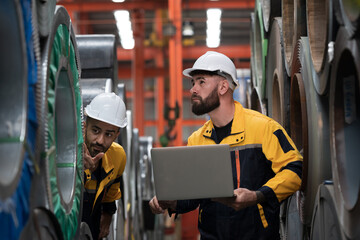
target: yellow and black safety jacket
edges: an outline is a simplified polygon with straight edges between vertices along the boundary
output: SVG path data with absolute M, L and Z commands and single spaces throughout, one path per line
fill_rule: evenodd
M 116 210 L 115 200 L 120 199 L 121 197 L 120 184 L 121 176 L 125 168 L 126 162 L 126 155 L 123 147 L 118 144 L 113 142 L 100 161 L 102 162 L 97 169 L 92 173 L 87 169 L 84 171 L 85 189 L 83 196 L 83 213 L 82 220 L 88 224 L 91 230 L 93 239 L 97 239 L 99 233 L 101 212 L 106 212 L 112 215 Z
M 199 207 L 198 226 L 202 239 L 257 239 L 279 239 L 279 211 L 280 203 L 299 189 L 301 184 L 302 166 L 302 157 L 282 126 L 272 119 L 255 111 L 243 108 L 240 103 L 235 101 L 235 111 L 231 128 L 231 133 L 219 143 L 217 139 L 213 124 L 210 120 L 188 138 L 188 145 L 230 144 L 233 173 L 234 189 L 241 187 L 254 191 L 261 191 L 266 198 L 266 202 L 237 211 L 220 203 L 208 199 L 192 200 L 181 200 L 177 202 L 176 213 L 186 213 Z

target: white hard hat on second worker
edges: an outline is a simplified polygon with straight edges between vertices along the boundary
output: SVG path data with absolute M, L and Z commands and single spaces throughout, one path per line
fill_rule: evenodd
M 98 95 L 86 106 L 85 111 L 85 115 L 91 118 L 122 128 L 126 127 L 127 123 L 126 114 L 126 108 L 124 103 L 121 98 L 112 92 L 113 93 L 102 93 Z
M 191 78 L 191 72 L 198 70 L 202 70 L 206 71 L 215 72 L 219 75 L 225 77 L 229 82 L 229 86 L 233 91 L 238 85 L 236 74 L 236 68 L 233 62 L 226 55 L 213 51 L 208 51 L 203 55 L 198 58 L 195 62 L 192 68 L 185 69 L 183 72 L 184 75 Z

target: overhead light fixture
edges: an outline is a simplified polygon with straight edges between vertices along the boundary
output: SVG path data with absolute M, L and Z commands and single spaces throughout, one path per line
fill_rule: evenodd
M 130 19 L 130 15 L 129 11 L 125 10 L 119 10 L 114 12 L 114 17 L 115 17 L 121 44 L 124 49 L 133 49 L 135 45 L 135 41 L 134 41 L 132 28 Z
M 190 37 L 194 35 L 194 28 L 193 23 L 189 21 L 185 21 L 183 25 L 183 29 L 182 34 L 184 37 Z
M 118 3 L 124 2 L 126 0 L 112 0 L 113 2 Z
M 207 35 L 206 39 L 206 43 L 209 48 L 215 48 L 219 46 L 220 45 L 221 21 L 221 13 L 222 13 L 221 9 L 213 8 L 207 10 L 207 29 L 206 31 Z

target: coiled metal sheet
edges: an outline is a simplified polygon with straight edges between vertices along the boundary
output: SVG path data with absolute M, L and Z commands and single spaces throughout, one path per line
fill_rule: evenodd
M 359 36 L 360 30 L 360 2 L 355 0 L 333 0 L 334 2 L 334 9 L 336 18 L 339 24 L 346 28 L 346 29 L 352 38 L 355 35 Z
M 264 30 L 262 18 L 262 11 L 260 3 L 260 0 L 256 1 L 255 14 L 255 23 L 254 42 L 255 40 L 254 49 L 254 62 L 255 76 L 256 78 L 254 87 L 258 88 L 259 96 L 261 100 L 265 99 L 266 84 L 265 79 L 265 60 L 267 53 L 267 45 L 268 45 Z
M 304 234 L 306 231 L 305 227 L 302 223 L 299 215 L 298 208 L 298 199 L 297 194 L 301 193 L 299 191 L 295 192 L 292 196 L 288 198 L 286 209 L 286 215 L 285 234 L 284 239 L 289 240 L 303 240 L 306 235 Z
M 1 38 L 0 49 L 1 53 L 0 58 L 0 73 L 1 81 L 0 93 L 1 97 L 0 106 L 0 121 L 1 125 L 0 134 L 0 152 L 2 155 L 0 162 L 1 167 L 0 172 L 0 230 L 2 238 L 7 239 L 18 239 L 24 227 L 28 220 L 30 208 L 29 196 L 35 162 L 33 160 L 35 140 L 35 132 L 37 121 L 35 107 L 34 86 L 37 80 L 36 63 L 34 53 L 39 47 L 33 43 L 33 29 L 36 28 L 32 24 L 31 0 L 18 1 L 16 0 L 4 0 L 0 5 L 0 30 Z
M 257 111 L 265 115 L 267 114 L 266 106 L 264 102 L 264 101 L 261 100 L 257 89 L 255 88 L 254 87 L 251 93 L 250 99 L 250 109 Z
M 56 240 L 63 240 L 61 228 L 56 218 L 53 213 L 46 209 L 41 207 L 32 209 L 28 224 L 26 226 L 20 237 L 21 240 L 25 240 L 29 239 L 34 240 L 45 240 L 49 239 Z
M 333 0 L 313 0 L 311 1 L 307 1 L 306 7 L 307 21 L 307 31 L 309 39 L 310 47 L 311 57 L 313 64 L 317 77 L 313 78 L 314 82 L 315 88 L 318 94 L 323 95 L 327 92 L 330 70 L 330 64 L 331 58 L 328 53 L 332 51 L 332 47 L 328 45 L 333 39 Z
M 79 228 L 81 213 L 82 188 L 81 181 L 83 173 L 82 152 L 83 139 L 82 130 L 82 104 L 79 80 L 80 74 L 79 57 L 76 44 L 75 37 L 68 13 L 63 7 L 57 6 L 55 11 L 52 28 L 49 36 L 46 41 L 42 55 L 42 81 L 38 83 L 38 115 L 40 120 L 38 131 L 38 143 L 42 148 L 42 153 L 39 157 L 41 160 L 41 168 L 40 183 L 34 191 L 36 200 L 38 204 L 42 204 L 54 213 L 60 224 L 65 239 L 73 239 Z M 42 190 L 44 186 L 46 191 Z M 45 200 L 42 196 L 46 196 Z
M 37 23 L 39 30 L 39 36 L 44 38 L 49 36 L 51 30 L 54 17 L 55 8 L 56 4 L 56 0 L 36 0 L 36 5 Z
M 0 134 L 1 143 L 0 146 L 0 152 L 3 156 L 0 161 L 1 165 L 0 172 L 0 199 L 4 200 L 11 196 L 17 187 L 22 168 L 25 148 L 24 144 L 26 136 L 27 107 L 28 71 L 27 53 L 26 46 L 24 26 L 21 7 L 19 1 L 7 0 L 2 3 L 0 7 L 0 13 L 1 22 L 0 29 L 2 41 L 0 45 L 1 51 L 0 69 L 1 79 L 1 96 L 0 107 L 1 111 L 0 120 L 1 125 Z
M 112 85 L 115 89 L 118 83 L 117 61 L 116 44 L 116 40 L 115 35 L 98 35 L 94 34 L 92 35 L 77 35 L 76 38 L 78 48 L 80 55 L 82 73 L 81 76 L 82 79 L 87 78 L 109 78 L 113 81 Z
M 360 177 L 359 172 L 360 168 L 360 164 L 358 151 L 360 139 L 360 41 L 352 38 L 350 33 L 343 27 L 338 31 L 336 42 L 335 55 L 331 77 L 330 92 L 330 132 L 332 173 L 334 184 L 335 198 L 339 213 L 339 217 L 341 225 L 349 239 L 360 239 Z
M 264 26 L 265 31 L 267 32 L 269 31 L 272 24 L 273 19 L 276 17 L 282 16 L 281 15 L 281 0 L 262 0 L 258 1 L 260 2 L 262 10 L 262 19 Z
M 91 102 L 93 98 L 99 94 L 104 93 L 109 93 L 113 92 L 113 83 L 111 79 L 107 78 L 100 78 L 98 79 L 82 79 L 80 80 L 81 86 L 82 99 L 84 108 Z
M 332 240 L 347 240 L 343 233 L 340 226 L 338 219 L 338 215 L 339 213 L 334 198 L 334 192 L 333 185 L 321 184 L 319 187 L 314 208 L 313 221 L 312 219 L 310 239 L 313 240 L 321 239 Z
M 255 14 L 256 13 L 252 12 L 250 14 L 250 27 L 251 25 L 250 34 L 250 42 L 251 54 L 250 59 L 251 77 L 251 83 L 254 87 L 256 84 L 256 75 L 255 56 L 255 18 Z
M 282 9 L 282 26 L 284 43 L 285 57 L 285 67 L 288 75 L 290 76 L 291 72 L 291 65 L 293 58 L 293 52 L 298 40 L 302 36 L 307 36 L 306 11 L 306 0 L 283 0 L 281 5 Z
M 269 49 L 267 57 L 266 78 L 267 89 L 268 109 L 268 115 L 284 127 L 286 131 L 289 131 L 289 103 L 290 85 L 290 81 L 285 69 L 285 61 L 283 45 L 282 18 L 276 17 L 273 22 L 270 30 L 269 45 Z
M 313 67 L 310 54 L 309 38 L 303 37 L 299 40 L 294 53 L 294 60 L 292 68 L 292 79 L 290 108 L 291 116 L 291 136 L 299 150 L 303 152 L 303 174 L 300 194 L 298 195 L 299 207 L 299 213 L 303 224 L 309 226 L 311 222 L 312 213 L 318 186 L 325 180 L 331 179 L 331 165 L 330 161 L 329 146 L 328 103 L 328 99 L 317 94 L 314 84 L 317 76 Z

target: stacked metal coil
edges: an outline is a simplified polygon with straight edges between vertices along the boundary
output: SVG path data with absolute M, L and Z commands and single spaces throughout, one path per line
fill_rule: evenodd
M 330 84 L 330 98 L 329 102 L 330 120 L 330 143 L 332 170 L 332 174 L 334 185 L 335 202 L 340 214 L 338 214 L 341 227 L 349 239 L 360 239 L 360 231 L 359 227 L 360 221 L 360 177 L 359 173 L 360 165 L 357 149 L 360 141 L 360 39 L 356 39 L 352 38 L 352 33 L 348 31 L 345 27 L 341 27 L 337 34 L 334 57 L 332 68 Z
M 312 220 L 312 227 L 311 232 L 310 239 L 317 239 L 340 240 L 348 240 L 344 234 L 341 229 L 338 217 L 338 213 L 334 193 L 334 186 L 331 184 L 321 184 L 319 187 L 314 208 L 314 214 Z
M 0 162 L 0 231 L 3 238 L 8 239 L 18 239 L 23 231 L 29 218 L 30 212 L 30 191 L 34 169 L 34 166 L 38 167 L 35 157 L 35 141 L 37 122 L 35 102 L 35 86 L 37 79 L 37 74 L 36 67 L 38 63 L 35 57 L 35 51 L 39 51 L 39 47 L 33 37 L 34 31 L 33 21 L 32 0 L 17 1 L 19 0 L 4 0 L 0 5 L 0 18 L 1 22 L 0 27 L 1 41 L 0 46 L 1 54 L 0 59 L 1 95 L 0 112 L 1 110 L 0 119 L 1 126 L 0 133 L 0 152 L 2 155 Z
M 328 104 L 327 99 L 318 95 L 314 85 L 315 80 L 313 78 L 317 76 L 313 67 L 311 59 L 309 41 L 307 37 L 302 37 L 299 41 L 294 52 L 294 59 L 292 67 L 291 82 L 290 114 L 291 118 L 291 135 L 298 149 L 302 151 L 303 155 L 303 168 L 302 183 L 300 191 L 297 197 L 299 214 L 302 224 L 310 226 L 315 199 L 317 192 L 317 188 L 325 179 L 331 179 L 331 170 L 330 155 L 328 150 L 329 146 Z
M 254 63 L 255 81 L 254 88 L 257 88 L 260 100 L 264 100 L 266 92 L 265 71 L 265 57 L 266 59 L 268 41 L 265 32 L 263 24 L 262 15 L 261 0 L 256 1 L 254 25 L 255 29 L 253 29 L 254 33 L 254 55 L 255 53 L 254 59 Z
M 62 230 L 62 236 L 57 236 L 61 239 L 72 239 L 78 237 L 81 217 L 82 185 L 83 166 L 82 159 L 83 142 L 82 125 L 83 118 L 82 111 L 82 103 L 79 80 L 80 76 L 79 56 L 74 33 L 69 16 L 65 8 L 57 6 L 54 13 L 52 24 L 49 34 L 43 41 L 41 60 L 41 80 L 37 84 L 37 106 L 39 121 L 37 136 L 37 145 L 41 149 L 37 157 L 40 161 L 40 175 L 36 176 L 36 186 L 34 183 L 32 198 L 36 207 L 44 207 L 54 214 Z
M 282 24 L 284 44 L 285 60 L 285 67 L 288 75 L 290 76 L 291 72 L 291 66 L 293 59 L 293 51 L 297 43 L 298 39 L 302 36 L 307 36 L 306 11 L 306 0 L 282 0 L 282 15 L 281 13 L 282 19 Z
M 360 184 L 358 172 L 360 168 L 355 145 L 360 141 L 359 114 L 359 74 L 360 65 L 359 54 L 360 31 L 359 27 L 360 5 L 356 0 L 297 0 L 293 1 L 281 0 L 281 18 L 272 17 L 266 22 L 272 22 L 269 28 L 257 20 L 260 11 L 264 17 L 273 9 L 267 9 L 273 2 L 256 1 L 254 15 L 251 19 L 253 36 L 251 40 L 251 72 L 253 86 L 247 92 L 251 95 L 250 108 L 264 113 L 275 119 L 289 131 L 294 142 L 303 155 L 303 170 L 301 189 L 282 204 L 281 219 L 281 233 L 285 239 L 319 239 L 329 235 L 318 235 L 319 227 L 331 222 L 335 228 L 339 239 L 360 239 L 360 232 L 358 226 L 360 222 Z M 291 79 L 289 87 L 279 84 L 279 76 L 283 79 Z M 323 207 L 322 202 L 334 202 L 334 207 Z M 264 82 L 267 86 L 265 94 L 261 91 Z M 266 49 L 263 53 L 259 49 L 264 50 L 264 40 L 268 41 Z M 329 215 L 328 221 L 319 215 L 319 210 L 322 215 Z M 262 77 L 265 69 L 266 78 Z M 333 210 L 333 216 L 328 212 Z M 328 227 L 324 231 L 331 231 Z
M 268 51 L 266 65 L 266 93 L 268 105 L 268 115 L 279 123 L 288 131 L 289 129 L 289 110 L 290 80 L 286 72 L 285 66 L 283 33 L 282 28 L 282 18 L 278 17 L 273 20 L 270 32 L 268 43 L 269 50 Z
M 312 62 L 317 76 L 314 80 L 315 88 L 318 94 L 322 95 L 326 94 L 326 90 L 327 91 L 330 73 L 330 63 L 332 59 L 331 52 L 333 52 L 333 48 L 332 44 L 335 28 L 334 30 L 333 7 L 333 0 L 315 0 L 306 2 L 307 30 L 311 55 Z

